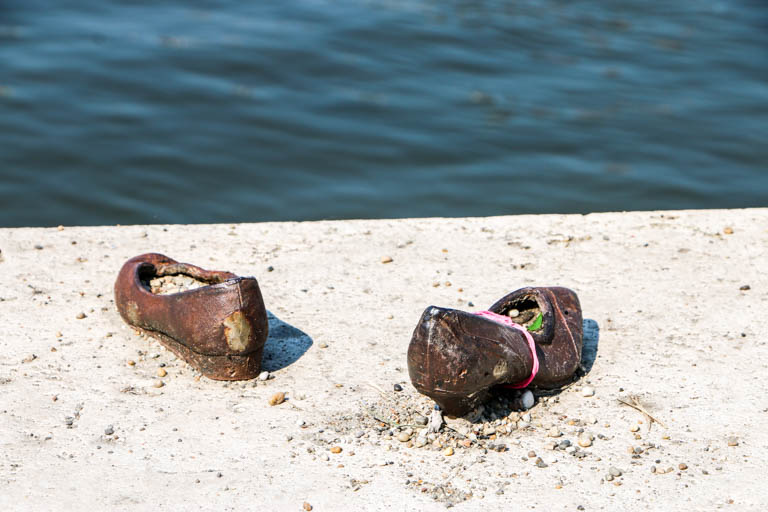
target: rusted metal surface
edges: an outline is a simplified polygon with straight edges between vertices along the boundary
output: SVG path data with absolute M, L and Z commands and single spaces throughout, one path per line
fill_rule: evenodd
M 430 306 L 424 311 L 414 332 L 408 351 L 408 367 L 411 380 L 417 390 L 433 399 L 449 415 L 464 415 L 489 397 L 490 391 L 494 386 L 521 382 L 532 373 L 533 358 L 524 334 L 518 330 L 473 314 L 457 310 Z M 496 314 L 507 315 L 513 310 L 518 310 L 520 318 L 530 319 L 542 313 L 541 328 L 530 332 L 535 342 L 540 368 L 530 387 L 554 389 L 571 381 L 580 364 L 582 347 L 582 312 L 577 295 L 570 289 L 558 287 L 527 287 L 508 294 L 488 309 Z
M 263 349 L 268 333 L 268 324 L 265 306 L 257 281 L 252 277 L 239 277 L 229 272 L 209 271 L 193 265 L 178 262 L 161 254 L 150 253 L 134 257 L 124 264 L 115 283 L 115 300 L 119 313 L 127 323 L 156 338 L 178 356 L 210 378 L 220 380 L 244 380 L 257 376 L 260 370 Z M 145 283 L 156 277 L 180 274 L 186 275 L 208 284 L 199 288 L 166 295 L 154 294 Z

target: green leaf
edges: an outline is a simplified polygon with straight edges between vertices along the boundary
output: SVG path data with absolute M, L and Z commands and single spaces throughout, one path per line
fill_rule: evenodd
M 530 331 L 533 331 L 538 330 L 541 328 L 543 321 L 543 317 L 541 313 L 539 313 L 539 314 L 532 324 L 531 324 L 526 328 Z

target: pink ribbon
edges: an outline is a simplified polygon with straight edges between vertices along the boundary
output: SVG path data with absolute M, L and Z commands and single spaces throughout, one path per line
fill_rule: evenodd
M 520 330 L 524 335 L 528 343 L 532 353 L 533 363 L 531 374 L 526 380 L 518 384 L 507 384 L 503 386 L 515 389 L 521 389 L 526 387 L 533 381 L 539 370 L 539 363 L 537 355 L 535 343 L 532 336 L 526 328 L 512 321 L 509 317 L 491 312 L 486 310 L 474 313 L 474 314 L 491 320 L 504 325 Z

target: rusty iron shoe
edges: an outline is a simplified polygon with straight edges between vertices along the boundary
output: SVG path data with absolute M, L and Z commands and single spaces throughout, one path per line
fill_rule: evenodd
M 514 385 L 530 378 L 534 364 L 534 358 L 526 336 L 519 330 L 482 316 L 457 310 L 430 306 L 424 311 L 414 332 L 408 350 L 408 367 L 411 380 L 417 390 L 433 399 L 448 415 L 459 416 L 466 414 L 488 398 L 493 387 L 501 385 Z M 508 317 L 517 324 L 534 329 L 529 332 L 535 344 L 539 368 L 530 386 L 545 389 L 554 389 L 572 381 L 581 361 L 583 325 L 581 309 L 577 295 L 571 290 L 559 287 L 527 287 L 508 294 L 489 308 L 489 312 Z
M 147 253 L 130 259 L 122 266 L 114 287 L 116 305 L 121 316 L 130 325 L 156 338 L 170 350 L 207 377 L 218 380 L 241 380 L 253 378 L 259 374 L 264 346 L 269 331 L 266 311 L 258 283 L 254 277 L 239 277 L 229 272 L 209 271 L 193 265 L 178 262 L 161 254 Z M 169 294 L 153 293 L 150 282 L 166 276 L 185 276 L 195 281 L 196 288 Z

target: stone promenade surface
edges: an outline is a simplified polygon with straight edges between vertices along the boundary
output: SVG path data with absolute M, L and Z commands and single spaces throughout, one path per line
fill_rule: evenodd
M 768 209 L 458 218 L 242 224 L 0 229 L 0 506 L 5 510 L 302 510 L 306 501 L 315 510 L 578 510 L 766 510 L 768 494 L 764 481 L 768 464 L 768 273 Z M 410 386 L 405 355 L 412 331 L 423 309 L 430 304 L 477 311 L 510 291 L 527 285 L 563 285 L 578 292 L 593 353 L 588 375 L 555 396 L 538 395 L 529 422 L 514 413 L 488 419 L 502 431 L 445 456 L 445 435 L 423 448 L 398 440 L 402 429 L 378 421 L 409 416 L 400 406 L 426 415 L 432 405 Z M 152 339 L 138 335 L 121 320 L 113 303 L 113 282 L 124 260 L 145 252 L 160 252 L 178 260 L 258 278 L 271 319 L 264 365 L 272 379 L 230 384 L 207 380 Z M 576 441 L 580 430 L 595 435 L 593 444 L 576 452 L 550 448 L 553 442 Z M 616 400 L 633 397 L 665 427 Z M 474 425 L 457 419 L 455 429 L 471 435 Z M 286 402 L 270 407 L 268 399 L 283 390 Z M 586 385 L 596 390 L 593 397 L 582 396 Z

